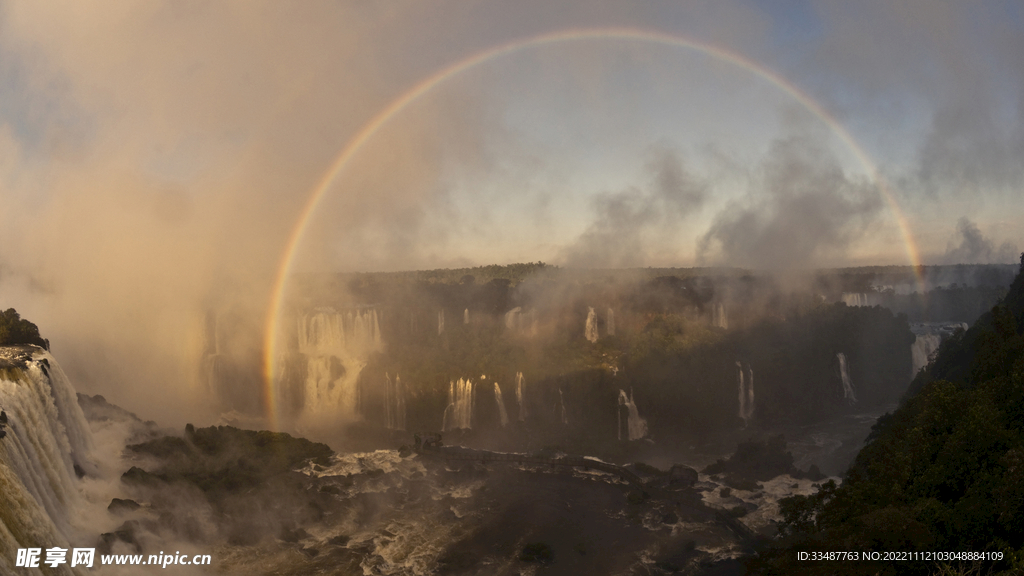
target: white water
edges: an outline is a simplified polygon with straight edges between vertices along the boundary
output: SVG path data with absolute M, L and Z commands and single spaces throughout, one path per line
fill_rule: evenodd
M 593 343 L 597 341 L 599 337 L 597 323 L 597 316 L 593 307 L 588 307 L 588 314 L 585 327 L 585 338 Z
M 611 336 L 615 335 L 616 326 L 615 323 L 614 311 L 610 306 L 607 311 L 607 335 Z
M 516 396 L 519 409 L 519 414 L 518 421 L 524 421 L 527 414 L 523 393 L 524 379 L 522 372 L 517 372 L 516 377 Z
M 912 369 L 911 378 L 914 378 L 921 369 L 927 365 L 932 355 L 938 348 L 942 339 L 940 334 L 917 334 L 915 341 L 911 346 L 912 364 Z
M 359 374 L 366 363 L 370 353 L 381 350 L 382 346 L 378 315 L 376 309 L 352 310 L 346 313 L 320 312 L 311 316 L 303 316 L 298 319 L 298 350 L 306 357 L 307 367 L 304 395 L 303 417 L 308 419 L 333 421 L 339 418 L 350 418 L 355 416 L 357 403 L 357 382 Z M 332 374 L 332 365 L 339 363 L 344 369 L 344 374 Z
M 445 322 L 444 311 L 443 309 L 438 312 L 438 335 L 441 335 L 443 333 L 445 326 Z
M 470 314 L 468 309 L 467 307 L 464 311 L 463 320 L 464 325 L 468 325 L 470 322 Z
M 505 324 L 507 329 L 511 331 L 517 331 L 521 328 L 522 316 L 522 307 L 515 307 L 507 312 L 505 315 Z
M 728 319 L 724 305 L 725 304 L 720 303 L 713 306 L 712 310 L 713 314 L 713 326 L 724 329 L 728 329 Z
M 749 377 L 749 381 L 745 377 L 742 363 L 737 360 L 736 365 L 738 369 L 738 381 L 739 417 L 744 420 L 745 426 L 749 425 L 749 422 L 753 415 L 754 409 L 754 378 L 752 370 L 748 365 L 747 370 Z
M 508 418 L 505 406 L 504 404 L 501 389 L 496 381 L 494 384 L 494 394 L 496 403 L 499 410 L 500 419 L 502 427 L 505 427 L 508 423 Z
M 567 425 L 568 423 L 567 413 L 564 400 L 564 396 L 561 388 L 559 388 L 559 403 L 560 419 L 562 424 Z
M 648 432 L 646 420 L 640 417 L 639 413 L 631 394 L 627 396 L 624 390 L 620 390 L 620 394 L 618 398 L 618 402 L 619 406 L 625 406 L 627 410 L 627 427 L 629 440 L 638 440 L 644 438 Z M 619 439 L 622 440 L 621 412 L 619 412 Z
M 450 381 L 449 403 L 443 415 L 442 430 L 447 431 L 458 429 L 472 429 L 472 416 L 475 403 L 475 387 L 471 380 L 461 378 L 457 381 Z
M 394 430 L 406 430 L 406 399 L 405 388 L 397 374 L 393 382 L 386 372 L 385 393 L 385 424 L 386 428 Z
M 7 434 L 0 443 L 0 573 L 13 574 L 17 571 L 13 565 L 18 548 L 69 547 L 69 540 L 74 536 L 72 512 L 83 501 L 73 464 L 77 463 L 89 473 L 94 473 L 95 465 L 91 462 L 92 436 L 75 394 L 63 372 L 52 356 L 41 350 L 33 354 L 26 369 L 13 368 L 0 372 L 0 405 L 8 415 Z M 51 572 L 62 574 L 77 573 L 65 565 Z M 44 360 L 50 365 L 45 369 Z
M 855 307 L 862 307 L 871 306 L 870 301 L 874 299 L 869 297 L 869 293 L 843 293 L 841 297 L 843 302 L 848 306 Z
M 837 358 L 839 362 L 841 379 L 843 388 L 844 399 L 852 403 L 856 403 L 857 401 L 853 386 L 848 375 L 847 362 L 844 352 L 837 353 Z

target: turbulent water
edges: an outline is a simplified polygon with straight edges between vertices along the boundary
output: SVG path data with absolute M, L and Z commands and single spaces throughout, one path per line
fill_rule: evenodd
M 507 329 L 511 331 L 520 329 L 522 307 L 515 307 L 507 312 L 505 315 L 505 324 Z
M 406 430 L 406 390 L 397 374 L 393 382 L 389 375 L 385 373 L 385 427 L 392 430 Z
M 745 425 L 749 425 L 749 422 L 753 416 L 754 408 L 754 377 L 752 368 L 747 367 L 747 377 L 745 377 L 744 371 L 741 362 L 737 361 L 736 364 L 738 371 L 738 389 L 739 411 L 738 416 L 743 420 Z
M 356 413 L 358 389 L 357 384 L 359 373 L 365 365 L 369 354 L 381 349 L 382 343 L 378 314 L 375 309 L 352 310 L 346 313 L 325 312 L 299 317 L 297 326 L 298 348 L 306 359 L 307 367 L 303 393 L 302 416 L 308 422 L 334 421 L 339 418 L 352 418 Z
M 593 307 L 587 306 L 587 323 L 583 330 L 583 336 L 592 342 L 597 342 L 598 337 L 597 328 L 597 312 L 594 312 Z
M 841 352 L 837 353 L 837 358 L 839 363 L 840 375 L 843 391 L 843 399 L 851 403 L 856 403 L 857 400 L 853 386 L 848 374 L 847 361 L 845 354 Z
M 842 301 L 848 306 L 855 307 L 863 307 L 870 306 L 873 299 L 868 293 L 843 293 L 841 296 Z
M 526 420 L 527 412 L 524 400 L 524 378 L 522 372 L 517 372 L 515 382 L 516 380 L 516 396 L 519 409 L 519 413 L 518 420 L 521 422 Z
M 724 329 L 728 329 L 728 318 L 724 304 L 720 303 L 716 305 L 712 305 L 712 313 L 713 315 L 712 324 L 716 327 Z
M 501 425 L 503 427 L 507 426 L 508 422 L 508 417 L 502 396 L 502 393 L 498 383 L 494 382 L 494 393 L 495 399 L 499 413 Z
M 911 347 L 912 367 L 911 378 L 915 377 L 922 368 L 927 365 L 932 355 L 938 348 L 942 340 L 941 335 L 937 334 L 918 334 L 915 340 Z
M 558 412 L 560 417 L 560 420 L 563 425 L 567 425 L 569 422 L 565 402 L 563 391 L 559 387 L 559 403 L 557 407 Z
M 476 388 L 470 379 L 461 379 L 450 382 L 449 403 L 444 412 L 442 423 L 442 430 L 447 431 L 459 429 L 472 429 L 472 416 L 475 404 Z
M 77 534 L 73 512 L 81 506 L 82 497 L 75 471 L 76 465 L 84 471 L 93 471 L 91 433 L 74 392 L 56 361 L 45 351 L 22 353 L 27 362 L 21 367 L 0 368 L 0 406 L 8 415 L 7 435 L 0 442 L 0 493 L 4 494 L 0 514 L 0 573 L 15 574 L 13 563 L 18 548 L 59 546 L 66 549 Z M 14 348 L 0 348 L 9 360 L 16 355 Z M 63 574 L 76 572 L 65 566 L 53 572 Z M 6 365 L 4 358 L 0 357 L 0 366 Z
M 617 403 L 627 411 L 627 435 L 629 440 L 639 440 L 647 436 L 648 430 L 646 420 L 639 415 L 639 412 L 631 393 L 628 397 L 623 389 L 620 392 Z M 618 433 L 619 441 L 623 439 L 622 431 L 621 410 L 619 411 L 619 424 Z

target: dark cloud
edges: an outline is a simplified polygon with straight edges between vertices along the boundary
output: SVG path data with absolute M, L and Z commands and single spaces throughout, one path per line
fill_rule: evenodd
M 804 135 L 776 141 L 752 180 L 752 185 L 745 198 L 731 202 L 717 214 L 708 230 L 698 241 L 697 260 L 703 264 L 719 264 L 763 269 L 772 268 L 792 269 L 832 264 L 841 260 L 852 243 L 862 237 L 883 206 L 879 192 L 869 183 L 850 179 L 835 160 L 815 138 Z
M 977 264 L 1000 263 L 1015 263 L 1020 255 L 1017 246 L 1009 242 L 1003 242 L 997 250 L 993 241 L 985 237 L 976 224 L 971 221 L 966 217 L 961 217 L 957 223 L 957 228 L 955 236 L 948 244 L 943 260 L 947 264 Z

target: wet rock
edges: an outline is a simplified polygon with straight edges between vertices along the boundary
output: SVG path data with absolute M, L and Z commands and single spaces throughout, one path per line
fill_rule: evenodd
M 108 511 L 115 514 L 122 514 L 131 512 L 137 510 L 141 507 L 135 500 L 114 498 L 108 506 Z
M 670 468 L 668 476 L 668 482 L 670 486 L 689 488 L 693 487 L 698 482 L 698 472 L 693 468 L 680 464 L 675 464 Z
M 351 538 L 345 535 L 339 535 L 331 538 L 327 540 L 327 545 L 338 546 L 346 546 Z
M 110 554 L 113 546 L 117 542 L 122 542 L 132 546 L 136 552 L 142 552 L 141 544 L 136 540 L 136 534 L 138 527 L 138 522 L 134 521 L 129 521 L 124 523 L 113 532 L 100 534 L 100 541 L 97 545 L 97 551 L 101 554 Z

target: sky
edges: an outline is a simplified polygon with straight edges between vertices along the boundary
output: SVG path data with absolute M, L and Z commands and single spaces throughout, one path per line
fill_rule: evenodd
M 187 407 L 190 401 L 159 391 L 191 375 L 203 310 L 219 307 L 262 319 L 282 274 L 303 271 L 424 269 L 532 261 L 579 267 L 716 266 L 781 269 L 911 263 L 915 249 L 923 263 L 1016 262 L 1024 245 L 1024 10 L 1018 2 L 692 0 L 687 2 L 615 1 L 167 2 L 151 0 L 90 7 L 72 3 L 0 2 L 0 303 L 37 323 L 87 390 L 102 392 L 135 380 L 141 397 Z M 519 46 L 473 61 L 502 46 Z

